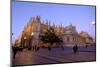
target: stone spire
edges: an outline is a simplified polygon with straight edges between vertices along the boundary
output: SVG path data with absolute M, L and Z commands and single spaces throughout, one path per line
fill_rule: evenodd
M 36 16 L 35 18 L 37 22 L 38 22 L 42 21 L 40 20 L 40 16 Z
M 63 28 L 62 23 L 61 24 L 61 28 Z
M 46 18 L 46 25 L 48 25 L 48 20 Z
M 49 26 L 51 26 L 51 21 L 49 21 Z
M 33 21 L 33 17 L 31 17 L 29 21 L 29 23 Z
M 53 21 L 53 26 L 55 29 L 55 25 Z

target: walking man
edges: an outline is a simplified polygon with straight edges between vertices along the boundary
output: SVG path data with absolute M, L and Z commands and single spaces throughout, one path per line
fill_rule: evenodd
M 78 50 L 78 46 L 76 44 L 74 47 L 73 45 L 73 50 L 74 54 L 76 54 Z

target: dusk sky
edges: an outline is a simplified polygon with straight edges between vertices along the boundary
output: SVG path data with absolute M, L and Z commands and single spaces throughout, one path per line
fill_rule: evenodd
M 51 24 L 55 23 L 55 25 L 61 25 L 61 23 L 64 27 L 69 25 L 70 24 L 74 25 L 74 27 L 75 25 L 78 32 L 84 31 L 89 33 L 91 37 L 92 36 L 94 39 L 95 37 L 95 26 L 91 23 L 95 22 L 96 18 L 95 20 L 95 6 L 86 6 L 78 5 L 58 4 L 52 4 L 42 3 L 26 2 L 12 2 L 12 33 L 14 33 L 13 38 L 16 39 L 21 33 L 24 27 L 27 23 L 31 17 L 40 16 L 41 16 L 41 21 L 45 21 L 46 19 L 51 21 Z

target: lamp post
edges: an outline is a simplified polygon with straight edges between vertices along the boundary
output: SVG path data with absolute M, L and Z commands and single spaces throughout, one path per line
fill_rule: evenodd
M 34 33 L 32 32 L 30 37 L 29 38 L 29 50 L 30 50 L 32 45 L 32 41 Z
M 31 35 L 32 36 L 35 34 L 32 32 Z
M 26 35 L 24 38 L 24 41 L 23 44 L 24 42 L 23 47 L 26 47 Z
M 34 34 L 32 31 L 31 36 L 31 46 L 33 46 L 33 42 L 32 42 Z
M 94 33 L 92 34 L 96 35 L 95 32 L 96 28 L 95 30 L 96 26 L 96 22 L 94 21 L 92 22 L 93 28 L 92 30 L 94 30 Z M 95 42 L 96 36 L 94 36 L 92 43 L 93 45 Z
M 13 41 L 13 35 L 15 34 L 11 33 L 11 37 L 12 43 L 11 41 L 13 47 L 14 44 Z

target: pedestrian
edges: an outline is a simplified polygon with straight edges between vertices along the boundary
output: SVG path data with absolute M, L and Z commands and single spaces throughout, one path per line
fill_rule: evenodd
M 34 51 L 36 51 L 36 45 L 34 45 Z
M 84 46 L 87 48 L 88 46 L 89 45 Z
M 74 54 L 76 54 L 78 50 L 78 46 L 76 44 L 74 47 L 73 45 L 73 50 Z
M 36 51 L 38 51 L 40 47 L 38 46 L 37 45 Z
M 65 47 L 61 46 L 62 50 L 64 50 L 64 48 Z
M 48 45 L 48 50 L 51 51 L 51 47 L 49 46 Z
M 34 50 L 34 45 L 33 47 L 33 52 Z
M 14 60 L 18 49 L 18 48 L 14 46 L 12 48 L 13 54 L 13 58 Z

